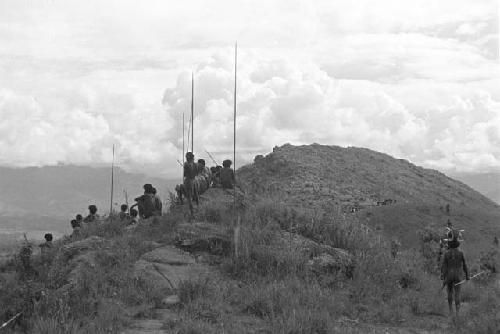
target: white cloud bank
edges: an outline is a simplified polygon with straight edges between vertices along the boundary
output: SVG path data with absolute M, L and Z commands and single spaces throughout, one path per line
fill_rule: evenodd
M 313 142 L 345 146 L 363 146 L 408 159 L 415 163 L 443 170 L 480 171 L 500 169 L 500 90 L 497 2 L 492 0 L 395 1 L 342 1 L 218 1 L 207 6 L 205 2 L 126 1 L 86 2 L 55 1 L 40 3 L 4 0 L 0 7 L 0 164 L 17 166 L 63 163 L 92 164 L 110 163 L 112 144 L 117 146 L 117 162 L 124 167 L 157 175 L 178 176 L 177 159 L 182 159 L 182 113 L 189 117 L 191 70 L 195 76 L 195 152 L 206 158 L 205 149 L 212 151 L 219 161 L 232 153 L 233 77 L 233 50 L 226 45 L 237 39 L 240 43 L 238 82 L 238 165 L 283 143 L 308 144 Z

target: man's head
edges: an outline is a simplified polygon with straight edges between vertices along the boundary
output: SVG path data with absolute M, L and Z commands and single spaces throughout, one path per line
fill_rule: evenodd
M 136 209 L 132 208 L 131 210 L 130 208 L 130 216 L 134 218 L 138 216 L 138 211 Z
M 152 190 L 152 194 L 155 195 L 156 195 L 157 191 L 156 188 L 153 187 Z
M 145 193 L 148 194 L 154 193 L 153 192 L 153 186 L 150 184 L 144 184 L 143 188 Z
M 128 205 L 126 204 L 122 204 L 120 208 L 121 208 L 121 212 L 126 212 L 128 208 Z
M 78 225 L 78 221 L 76 219 L 72 219 L 70 223 L 71 223 L 71 227 L 74 228 L 76 228 Z
M 88 208 L 90 213 L 92 214 L 96 214 L 97 210 L 97 209 L 96 205 L 89 205 L 89 207 Z
M 48 242 L 52 241 L 53 239 L 53 235 L 50 233 L 46 233 L 44 236 L 45 240 Z
M 194 154 L 191 152 L 187 152 L 186 155 L 186 160 L 191 161 L 195 160 L 194 159 Z
M 76 221 L 82 222 L 81 221 L 83 220 L 83 216 L 81 214 L 77 214 L 76 217 Z
M 205 160 L 203 159 L 198 159 L 198 164 L 201 166 L 205 167 Z
M 452 240 L 448 242 L 448 247 L 451 248 L 458 248 L 460 244 L 461 243 L 457 240 L 459 239 L 452 239 Z
M 230 167 L 232 165 L 232 161 L 228 159 L 227 159 L 223 161 L 223 167 Z

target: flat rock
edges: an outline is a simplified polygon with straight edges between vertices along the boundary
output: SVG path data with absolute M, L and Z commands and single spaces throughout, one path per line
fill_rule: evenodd
M 208 275 L 210 270 L 205 266 L 196 264 L 182 265 L 171 265 L 160 263 L 155 263 L 142 260 L 140 260 L 135 263 L 134 269 L 136 277 L 140 277 L 155 284 L 161 288 L 167 288 L 173 291 L 178 289 L 180 282 L 199 278 Z
M 189 254 L 182 251 L 172 246 L 166 246 L 157 248 L 150 252 L 144 254 L 140 259 L 150 262 L 160 263 L 172 265 L 185 265 L 194 264 L 195 262 L 194 258 Z
M 155 319 L 145 319 L 143 320 L 136 320 L 132 322 L 126 330 L 121 332 L 121 334 L 165 334 L 169 333 L 167 330 L 163 329 L 164 325 L 162 321 Z
M 178 234 L 176 238 L 176 246 L 188 252 L 204 252 L 215 255 L 228 255 L 231 251 L 231 233 L 227 227 L 209 223 L 194 223 L 190 224 L 180 224 L 178 227 Z

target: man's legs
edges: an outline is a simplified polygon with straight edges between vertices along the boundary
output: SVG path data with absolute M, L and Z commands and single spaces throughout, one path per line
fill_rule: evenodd
M 454 287 L 454 295 L 456 310 L 456 314 L 458 315 L 460 307 L 460 285 L 455 286 L 453 283 Z
M 452 315 L 453 313 L 453 306 L 452 308 L 453 302 L 453 283 L 449 282 L 446 284 L 447 288 L 447 295 L 449 310 L 449 314 Z

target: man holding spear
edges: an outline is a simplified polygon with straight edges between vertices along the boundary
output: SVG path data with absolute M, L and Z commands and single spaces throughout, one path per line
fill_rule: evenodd
M 446 284 L 447 290 L 448 303 L 450 315 L 454 314 L 452 309 L 453 298 L 455 302 L 456 312 L 457 317 L 460 307 L 460 291 L 462 280 L 462 270 L 464 271 L 466 280 L 470 280 L 468 270 L 463 253 L 458 248 L 460 244 L 458 240 L 458 233 L 453 233 L 451 240 L 448 243 L 448 249 L 444 256 L 443 262 L 441 268 L 441 278 L 443 281 L 443 288 Z

